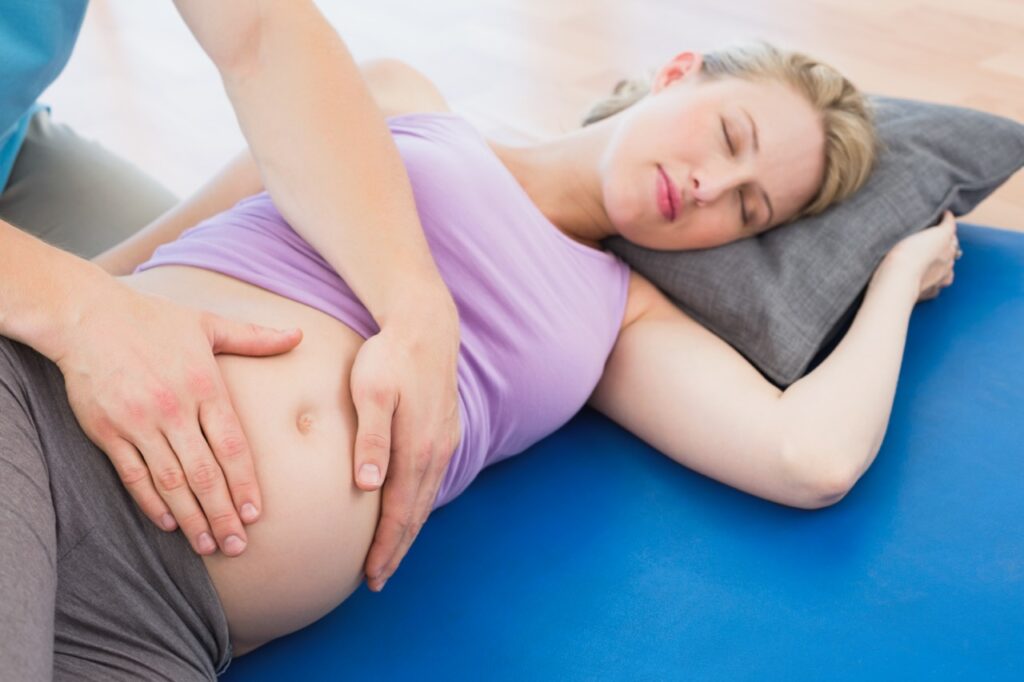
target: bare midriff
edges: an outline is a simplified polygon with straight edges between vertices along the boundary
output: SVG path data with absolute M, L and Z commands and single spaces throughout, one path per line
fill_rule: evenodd
M 261 358 L 227 355 L 216 356 L 227 388 L 249 444 L 262 497 L 261 519 L 246 528 L 249 543 L 243 554 L 232 559 L 220 553 L 202 557 L 226 614 L 235 657 L 317 620 L 346 599 L 361 583 L 363 566 L 380 514 L 380 492 L 362 492 L 354 483 L 352 457 L 357 420 L 349 388 L 350 368 L 363 339 L 354 330 L 320 311 L 224 275 L 191 267 L 165 266 L 121 279 L 131 287 L 228 318 L 283 329 L 301 327 L 304 335 L 301 344 L 284 355 Z

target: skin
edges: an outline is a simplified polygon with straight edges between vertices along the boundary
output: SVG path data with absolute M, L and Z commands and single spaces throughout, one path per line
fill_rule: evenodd
M 599 240 L 616 234 L 648 248 L 672 250 L 708 248 L 751 236 L 789 221 L 812 196 L 821 183 L 824 167 L 824 134 L 820 119 L 810 104 L 796 91 L 778 82 L 725 78 L 710 80 L 700 74 L 701 54 L 683 51 L 657 72 L 649 95 L 623 112 L 545 143 L 515 148 L 491 142 L 494 150 L 546 216 L 568 236 L 597 249 Z M 667 221 L 658 209 L 655 196 L 659 164 L 680 190 L 675 221 Z M 748 112 L 757 128 L 758 152 L 754 150 L 752 126 L 744 112 Z M 741 216 L 741 196 L 750 224 L 745 226 Z M 722 133 L 722 117 L 733 148 Z M 773 210 L 770 218 L 765 192 Z
M 460 433 L 457 384 L 459 333 L 457 309 L 431 257 L 400 155 L 349 51 L 311 0 L 175 0 L 175 6 L 219 73 L 263 183 L 293 228 L 344 276 L 381 329 L 361 347 L 353 367 L 351 389 L 359 419 L 354 464 L 361 491 L 381 491 L 383 512 L 364 569 L 372 587 L 379 590 L 404 556 L 427 517 Z M 56 363 L 64 374 L 69 400 L 84 432 L 107 455 L 133 498 L 153 524 L 171 533 L 179 527 L 198 554 L 240 557 L 249 543 L 246 525 L 257 522 L 265 511 L 249 445 L 218 369 L 215 354 L 273 355 L 289 352 L 301 342 L 301 330 L 275 331 L 177 307 L 124 286 L 99 267 L 27 235 L 0 220 L 0 334 L 24 342 Z M 199 203 L 212 209 L 221 199 L 206 195 Z M 198 206 L 173 211 L 182 220 Z
M 651 286 L 634 288 L 641 278 L 632 276 L 626 320 L 593 405 L 680 463 L 736 487 L 787 504 L 811 508 L 835 502 L 866 468 L 877 450 L 857 445 L 880 442 L 891 404 L 906 325 L 917 283 L 949 283 L 955 244 L 955 226 L 950 216 L 941 226 L 911 236 L 895 247 L 879 268 L 854 327 L 826 363 L 783 394 L 772 387 L 723 342 L 691 322 Z M 299 348 L 276 359 L 252 363 L 243 358 L 219 358 L 229 369 L 233 393 L 248 403 L 240 410 L 253 434 L 271 504 L 250 550 L 241 558 L 203 557 L 229 614 L 237 656 L 319 617 L 357 588 L 356 574 L 376 522 L 379 496 L 351 486 L 353 453 L 336 445 L 352 441 L 355 421 L 352 404 L 337 400 L 349 385 L 345 371 L 363 340 L 335 320 L 263 290 L 207 272 L 171 266 L 133 276 L 136 283 L 161 281 L 168 297 L 195 295 L 194 305 L 233 315 L 248 310 L 267 316 L 256 321 L 273 326 L 298 325 L 310 332 Z M 668 227 L 652 202 L 645 204 L 626 190 L 646 179 L 653 195 L 652 164 L 688 169 L 699 182 L 693 208 L 709 221 L 721 215 L 710 235 L 725 242 L 737 238 L 738 218 L 728 222 L 729 193 L 765 183 L 776 205 L 775 225 L 787 217 L 785 190 L 768 184 L 774 161 L 788 151 L 785 133 L 761 132 L 762 159 L 747 152 L 740 130 L 736 157 L 727 157 L 712 144 L 715 107 L 739 101 L 711 86 L 745 87 L 746 82 L 712 83 L 687 80 L 695 58 L 681 55 L 661 71 L 650 98 L 638 105 L 633 119 L 621 114 L 604 123 L 602 137 L 594 127 L 530 149 L 506 150 L 511 169 L 557 226 L 584 243 L 602 236 L 584 231 L 603 216 L 606 234 L 630 234 L 632 239 L 692 240 L 705 223 L 684 214 Z M 812 469 L 792 485 L 784 472 L 760 476 L 775 464 L 773 434 L 789 422 L 801 437 L 799 452 L 812 453 L 814 462 L 833 461 L 827 469 Z M 653 144 L 668 135 L 650 127 L 660 116 L 662 129 L 677 129 L 681 120 L 706 131 L 669 148 Z M 707 400 L 719 394 L 740 403 L 752 417 L 741 429 L 725 425 L 725 400 Z M 316 580 L 266 582 L 267 575 L 287 575 L 312 566 L 322 571 Z M 549 178 L 575 189 L 564 193 L 537 192 Z M 437 98 L 401 111 L 448 110 Z M 271 415 L 297 415 L 296 428 L 283 428 Z M 747 103 L 759 124 L 765 111 L 754 98 Z M 793 486 L 805 480 L 830 482 L 806 487 L 813 495 Z M 658 352 L 666 346 L 691 348 L 688 354 Z M 792 204 L 798 206 L 809 198 L 813 181 Z M 786 169 L 787 182 L 798 184 L 803 177 Z M 625 144 L 627 138 L 646 141 L 647 147 Z M 685 405 L 689 421 L 679 419 L 679 404 Z M 804 132 L 789 138 L 801 144 L 809 136 Z M 296 468 L 295 453 L 303 453 L 304 466 Z M 790 111 L 781 116 L 783 126 L 796 114 Z M 676 62 L 691 64 L 690 70 L 674 69 Z M 802 101 L 783 100 L 799 111 Z M 742 170 L 754 179 L 741 184 Z M 851 415 L 850 404 L 866 406 Z M 637 395 L 646 396 L 638 411 Z

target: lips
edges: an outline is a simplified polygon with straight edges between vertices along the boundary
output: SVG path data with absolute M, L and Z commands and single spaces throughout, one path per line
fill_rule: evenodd
M 677 211 L 676 190 L 671 180 L 660 165 L 657 165 L 659 176 L 656 185 L 657 187 L 656 198 L 659 210 L 666 219 L 670 221 L 675 221 Z

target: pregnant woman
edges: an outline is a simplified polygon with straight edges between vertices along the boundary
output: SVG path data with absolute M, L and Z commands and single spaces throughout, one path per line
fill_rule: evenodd
M 659 69 L 646 96 L 632 104 L 624 93 L 579 130 L 542 144 L 514 149 L 485 139 L 418 73 L 393 61 L 379 65 L 377 99 L 407 170 L 430 251 L 459 308 L 459 440 L 433 507 L 454 499 L 485 466 L 517 453 L 562 426 L 587 402 L 685 466 L 777 503 L 813 510 L 840 500 L 871 463 L 885 433 L 913 303 L 950 283 L 956 242 L 953 219 L 901 241 L 880 264 L 852 328 L 824 364 L 783 392 L 770 385 L 740 354 L 678 310 L 654 286 L 600 246 L 602 238 L 617 234 L 652 249 L 700 249 L 742 239 L 826 207 L 860 188 L 873 164 L 875 141 L 862 97 L 835 70 L 801 55 L 757 44 L 706 54 L 683 52 Z M 0 575 L 0 599 L 15 605 L 23 645 L 11 657 L 53 654 L 57 677 L 210 679 L 235 657 L 319 619 L 355 591 L 380 512 L 380 493 L 362 490 L 353 482 L 354 400 L 377 400 L 350 371 L 357 350 L 379 328 L 351 290 L 318 253 L 289 227 L 267 195 L 257 193 L 154 251 L 123 282 L 135 289 L 189 307 L 282 329 L 301 327 L 304 339 L 293 351 L 267 359 L 218 355 L 224 379 L 250 444 L 265 508 L 243 555 L 198 554 L 180 532 L 163 533 L 135 506 L 109 461 L 82 433 L 67 402 L 60 370 L 28 347 L 0 338 L 0 446 L 19 477 L 1 481 L 4 495 L 16 495 L 20 512 L 0 525 L 0 551 L 15 555 L 25 577 L 18 592 Z M 47 590 L 46 572 L 57 571 L 56 593 Z M 25 661 L 2 660 L 9 671 Z

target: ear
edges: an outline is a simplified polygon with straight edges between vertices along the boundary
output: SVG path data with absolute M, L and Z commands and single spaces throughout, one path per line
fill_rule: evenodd
M 659 69 L 652 84 L 651 91 L 655 94 L 674 83 L 696 78 L 700 71 L 702 63 L 702 54 L 698 52 L 684 51 L 674 57 Z

